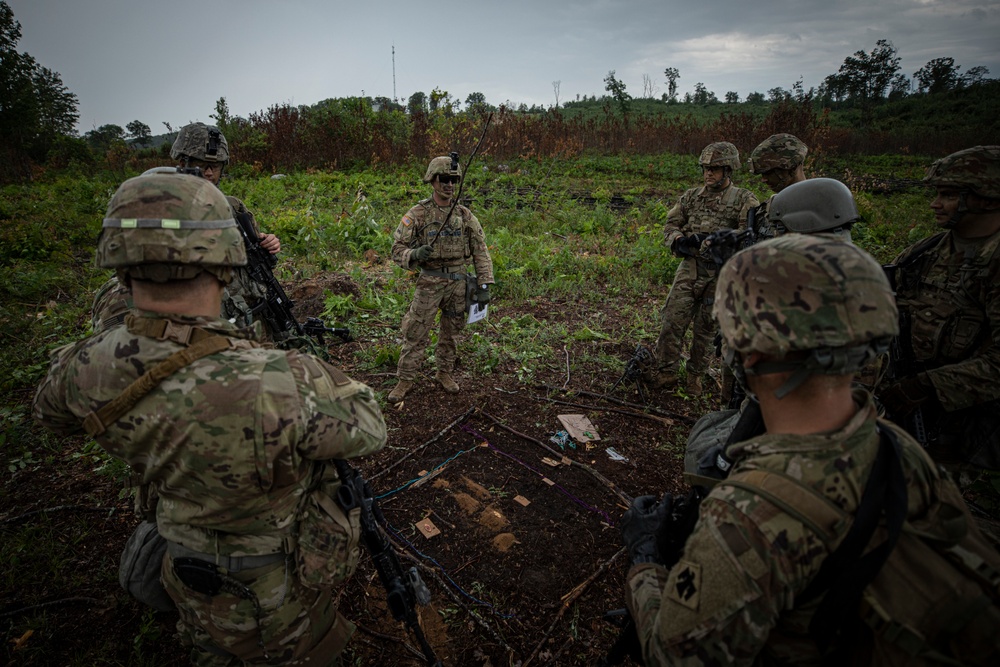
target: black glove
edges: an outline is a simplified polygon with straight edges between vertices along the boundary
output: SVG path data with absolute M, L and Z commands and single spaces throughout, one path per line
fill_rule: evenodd
M 420 262 L 424 261 L 429 258 L 433 251 L 433 247 L 430 245 L 423 245 L 411 251 L 410 257 L 411 261 Z
M 888 386 L 878 397 L 886 410 L 887 416 L 891 419 L 902 419 L 908 416 L 918 408 L 936 399 L 934 387 L 925 373 L 918 373 L 917 375 L 906 377 Z
M 657 534 L 670 512 L 672 498 L 670 494 L 664 494 L 662 500 L 657 501 L 656 497 L 651 495 L 636 497 L 631 506 L 624 514 L 620 523 L 620 528 L 624 544 L 628 550 L 631 564 L 657 562 Z
M 678 237 L 671 243 L 671 250 L 677 257 L 695 257 L 698 253 L 701 245 L 706 236 L 705 234 L 690 234 L 692 235 Z
M 476 302 L 481 306 L 487 306 L 490 302 L 490 295 L 488 285 L 483 284 L 477 289 L 476 296 Z
M 733 462 L 725 456 L 725 444 L 720 444 L 714 446 L 702 454 L 697 463 L 696 474 L 715 479 L 724 479 L 728 474 Z

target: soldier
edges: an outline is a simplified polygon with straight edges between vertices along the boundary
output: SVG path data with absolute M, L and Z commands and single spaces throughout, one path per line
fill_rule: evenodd
M 316 532 L 329 526 L 302 510 L 329 479 L 326 462 L 374 453 L 386 444 L 386 430 L 374 392 L 314 356 L 262 346 L 220 316 L 223 289 L 246 259 L 244 244 L 226 199 L 214 185 L 196 176 L 174 173 L 135 177 L 121 185 L 109 204 L 97 252 L 99 266 L 115 269 L 120 281 L 131 288 L 135 306 L 123 323 L 55 351 L 49 372 L 35 396 L 33 416 L 60 435 L 85 431 L 112 455 L 122 459 L 160 494 L 155 520 L 167 554 L 153 563 L 180 615 L 178 630 L 196 665 L 334 663 L 355 629 L 337 610 L 333 585 L 317 585 L 302 550 Z M 357 562 L 357 525 L 327 542 L 326 565 L 346 579 Z
M 815 178 L 791 184 L 768 200 L 768 219 L 764 225 L 779 237 L 789 232 L 803 234 L 821 234 L 851 242 L 850 228 L 860 217 L 853 196 L 846 185 L 833 179 Z M 689 434 L 684 466 L 687 472 L 714 478 L 723 478 L 731 463 L 725 452 L 728 446 L 763 433 L 759 406 L 737 387 L 734 393 L 739 402 L 730 409 L 706 414 L 695 425 Z M 726 368 L 728 378 L 733 376 L 727 363 Z
M 734 472 L 711 490 L 701 503 L 697 523 L 669 569 L 657 563 L 670 559 L 657 544 L 656 531 L 673 502 L 668 495 L 659 503 L 651 496 L 638 497 L 622 519 L 622 533 L 634 565 L 627 576 L 626 599 L 637 628 L 646 665 L 820 664 L 825 640 L 834 637 L 829 649 L 864 652 L 866 639 L 852 642 L 835 633 L 860 623 L 858 600 L 827 608 L 845 590 L 833 584 L 845 576 L 859 597 L 883 565 L 864 578 L 839 546 L 869 528 L 856 546 L 858 558 L 865 545 L 885 543 L 884 529 L 898 536 L 901 524 L 886 525 L 881 513 L 923 526 L 930 540 L 953 539 L 995 568 L 1000 561 L 968 522 L 968 513 L 955 489 L 914 441 L 895 425 L 877 420 L 872 395 L 852 388 L 853 374 L 876 357 L 897 332 L 897 311 L 886 276 L 874 259 L 850 243 L 825 236 L 790 234 L 757 244 L 736 254 L 721 270 L 714 300 L 729 359 L 760 404 L 767 433 L 736 446 Z M 874 634 L 876 655 L 898 665 L 938 636 L 916 634 L 924 627 L 896 626 L 881 608 L 867 619 L 888 632 Z M 986 629 L 968 616 L 954 623 L 970 623 L 977 650 L 997 656 L 994 631 L 997 609 L 986 602 L 979 609 L 991 609 Z M 961 529 L 944 538 L 951 530 L 944 521 L 926 521 L 927 517 L 961 517 Z M 910 644 L 903 649 L 891 643 L 897 638 Z M 807 521 L 818 511 L 823 519 Z M 869 525 L 862 516 L 876 517 Z
M 661 328 L 654 353 L 657 368 L 645 381 L 653 388 L 671 388 L 676 385 L 682 342 L 688 327 L 692 325 L 692 339 L 687 367 L 688 391 L 696 394 L 702 391 L 702 377 L 707 371 L 709 354 L 716 326 L 710 313 L 718 265 L 701 254 L 701 244 L 707 235 L 722 229 L 744 229 L 749 210 L 757 206 L 758 201 L 750 191 L 734 186 L 731 174 L 740 167 L 738 148 L 728 142 L 711 143 L 703 150 L 699 159 L 703 174 L 703 186 L 687 190 L 669 212 L 664 232 L 665 242 L 675 255 L 682 258 L 666 301 L 661 311 Z
M 750 172 L 759 175 L 773 192 L 777 194 L 790 185 L 806 180 L 804 169 L 804 161 L 808 151 L 807 146 L 795 136 L 785 133 L 779 133 L 770 136 L 759 144 L 753 151 L 748 162 Z M 747 226 L 755 242 L 776 236 L 774 229 L 769 224 L 767 214 L 772 197 L 751 211 Z
M 453 203 L 456 186 L 462 177 L 456 154 L 451 157 L 437 157 L 431 160 L 423 180 L 432 185 L 432 196 L 419 202 L 404 215 L 394 234 L 391 258 L 404 269 L 419 270 L 413 301 L 401 324 L 403 343 L 397 367 L 398 383 L 388 396 L 389 402 L 400 403 L 412 388 L 428 342 L 428 336 L 437 313 L 441 313 L 438 341 L 435 353 L 437 368 L 436 379 L 447 393 L 458 393 L 460 388 L 453 377 L 457 356 L 457 339 L 466 324 L 467 279 L 474 277 L 476 300 L 481 306 L 490 302 L 489 285 L 494 283 L 491 260 L 481 224 L 467 207 Z M 475 277 L 465 272 L 469 263 L 475 267 Z
M 203 177 L 218 186 L 224 170 L 229 160 L 228 142 L 218 128 L 201 123 L 192 123 L 181 128 L 171 148 L 171 158 L 180 162 L 181 168 L 197 168 L 201 170 Z M 262 285 L 253 280 L 245 269 L 238 268 L 232 283 L 227 286 L 223 301 L 223 315 L 242 328 L 252 325 L 256 321 L 261 321 L 263 329 L 258 335 L 261 339 L 270 341 L 274 339 L 274 333 L 267 328 L 265 322 L 254 317 L 254 308 L 266 295 L 266 290 Z M 262 233 L 253 215 L 239 198 L 226 196 L 235 216 L 246 216 L 260 238 L 260 246 L 272 254 L 277 254 L 281 248 L 280 240 L 273 234 Z
M 1000 249 L 1000 146 L 979 146 L 954 153 L 933 163 L 923 181 L 936 189 L 937 195 L 930 206 L 942 231 L 906 249 L 887 269 L 892 274 L 900 310 L 900 336 L 887 372 L 875 390 L 891 418 L 897 420 L 926 445 L 933 457 L 970 481 L 984 470 L 1000 471 Z M 991 508 L 994 518 L 1000 518 L 1000 506 Z

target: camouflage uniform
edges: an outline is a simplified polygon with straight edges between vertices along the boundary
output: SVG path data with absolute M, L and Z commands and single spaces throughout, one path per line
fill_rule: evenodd
M 718 328 L 711 313 L 718 268 L 713 260 L 699 257 L 683 257 L 677 269 L 671 287 L 661 313 L 661 328 L 654 353 L 660 373 L 675 374 L 680 359 L 684 336 L 689 326 L 692 326 L 692 339 L 687 370 L 688 378 L 699 378 L 707 372 L 709 357 L 713 352 L 711 343 Z M 749 210 L 759 204 L 751 191 L 735 186 L 731 181 L 723 190 L 713 192 L 702 186 L 687 190 L 669 212 L 663 235 L 667 247 L 671 247 L 677 239 L 695 234 L 707 234 L 723 229 L 744 229 Z M 707 166 L 709 162 L 703 153 L 701 162 Z
M 822 664 L 822 655 L 808 628 L 820 599 L 802 600 L 830 552 L 848 532 L 852 522 L 839 521 L 822 527 L 836 537 L 828 541 L 799 517 L 730 478 L 751 471 L 766 471 L 795 481 L 850 515 L 856 513 L 871 475 L 882 437 L 876 430 L 876 411 L 870 393 L 857 389 L 851 393 L 856 410 L 841 427 L 818 434 L 764 434 L 729 447 L 735 463 L 731 476 L 717 484 L 700 505 L 698 520 L 676 564 L 669 569 L 654 563 L 635 564 L 627 578 L 626 600 L 635 619 L 646 665 Z M 831 237 L 790 234 L 756 245 L 734 256 L 721 270 L 715 307 L 727 348 L 727 359 L 745 374 L 787 374 L 774 399 L 794 393 L 813 374 L 847 377 L 871 361 L 898 331 L 897 314 L 889 284 L 876 262 L 857 247 Z M 896 435 L 906 494 L 906 517 L 918 521 L 956 491 L 920 447 L 899 428 L 884 421 L 879 425 Z M 804 396 L 815 398 L 794 404 L 801 411 L 819 401 L 811 388 Z M 755 353 L 763 356 L 749 369 L 743 368 L 742 356 Z M 957 541 L 970 544 L 979 536 L 967 531 Z M 898 646 L 878 646 L 898 661 Z M 771 411 L 780 405 L 768 399 Z M 842 382 L 837 392 L 850 391 Z
M 821 664 L 818 650 L 807 630 L 819 600 L 802 607 L 795 601 L 813 579 L 829 553 L 814 531 L 751 492 L 720 482 L 701 504 L 698 524 L 687 541 L 680 561 L 670 570 L 656 564 L 636 565 L 629 573 L 625 598 L 636 622 L 646 665 Z M 848 513 L 856 511 L 878 448 L 875 412 L 871 397 L 864 391 L 854 393 L 859 410 L 845 428 L 823 435 L 763 435 L 731 448 L 732 456 L 738 460 L 733 472 L 758 469 L 782 472 L 824 495 Z M 938 475 L 933 464 L 912 440 L 901 433 L 903 468 L 906 476 L 910 518 L 919 517 L 934 501 L 932 490 Z
M 105 450 L 128 463 L 159 495 L 156 518 L 160 534 L 168 541 L 168 555 L 162 562 L 161 579 L 180 614 L 179 633 L 192 647 L 192 662 L 200 665 L 329 663 L 336 660 L 354 629 L 337 611 L 333 589 L 316 590 L 302 586 L 294 568 L 300 503 L 329 459 L 361 456 L 379 450 L 386 442 L 386 428 L 372 390 L 313 356 L 259 346 L 222 318 L 159 314 L 133 309 L 124 323 L 54 351 L 49 372 L 36 394 L 32 415 L 45 426 L 60 434 L 78 433 L 84 425 Z M 112 200 L 97 254 L 100 265 L 146 281 L 167 282 L 209 271 L 225 282 L 233 265 L 246 260 L 238 233 L 225 200 L 211 183 L 187 175 L 139 177 L 126 182 Z M 183 365 L 139 397 L 132 409 L 94 430 L 95 413 L 120 396 L 144 373 L 198 339 L 221 337 L 228 347 Z M 223 591 L 212 597 L 186 587 L 174 570 L 174 560 L 181 556 L 220 565 L 225 575 L 250 589 L 262 606 L 258 614 L 250 601 Z M 157 205 L 163 220 L 181 221 L 182 229 L 135 227 L 135 220 L 151 222 Z M 161 201 L 195 203 L 179 214 Z M 135 202 L 145 202 L 147 209 L 137 213 Z M 187 220 L 207 207 L 203 217 Z M 126 217 L 134 226 L 125 230 Z
M 117 277 L 112 277 L 97 290 L 92 307 L 91 332 L 97 333 L 106 329 L 122 324 L 126 315 L 132 307 L 132 301 L 131 292 L 121 284 Z
M 749 172 L 760 175 L 777 169 L 789 172 L 796 170 L 804 161 L 809 150 L 804 143 L 792 134 L 779 133 L 770 136 L 759 144 L 752 152 L 748 162 Z M 774 196 L 773 195 L 755 208 L 748 219 L 748 228 L 752 234 L 753 242 L 760 241 L 775 237 L 777 232 L 773 224 L 768 218 L 768 211 Z
M 934 458 L 948 465 L 970 464 L 976 467 L 1000 470 L 1000 290 L 1000 232 L 981 238 L 962 238 L 949 229 L 906 249 L 893 263 L 896 294 L 901 313 L 901 348 L 911 352 L 906 377 L 892 377 L 893 382 L 918 377 L 932 397 L 920 409 L 929 450 Z M 925 181 L 934 186 L 959 188 L 993 199 L 1000 199 L 1000 147 L 979 147 L 957 153 L 933 165 Z M 876 390 L 877 396 L 889 389 L 890 383 L 885 377 Z
M 450 218 L 443 223 L 452 205 L 438 206 L 432 197 L 419 202 L 404 215 L 394 234 L 394 241 L 391 252 L 393 261 L 403 268 L 410 270 L 419 268 L 414 297 L 401 325 L 403 340 L 397 371 L 400 381 L 413 382 L 422 363 L 435 316 L 441 311 L 440 327 L 435 355 L 438 373 L 451 373 L 456 365 L 458 336 L 466 325 L 466 271 L 469 264 L 474 266 L 477 285 L 489 285 L 494 283 L 492 264 L 482 226 L 473 213 L 465 206 L 456 205 Z M 433 243 L 433 250 L 429 258 L 419 263 L 412 261 L 410 256 L 414 248 Z M 428 275 L 428 271 L 447 275 Z
M 243 328 L 251 326 L 256 320 L 261 323 L 257 338 L 271 342 L 274 338 L 273 333 L 266 325 L 266 321 L 256 319 L 252 312 L 253 307 L 260 303 L 266 296 L 266 289 L 262 284 L 252 279 L 249 270 L 244 267 L 237 267 L 233 282 L 228 285 L 223 298 L 222 313 L 223 317 L 235 323 L 237 327 Z M 232 208 L 234 216 L 242 214 L 248 216 L 253 228 L 259 237 L 261 230 L 254 216 L 240 199 L 227 195 L 226 198 Z

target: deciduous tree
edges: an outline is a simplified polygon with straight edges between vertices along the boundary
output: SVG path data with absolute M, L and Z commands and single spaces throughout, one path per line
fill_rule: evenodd
M 611 70 L 605 78 L 605 88 L 612 96 L 618 104 L 623 116 L 627 117 L 630 110 L 630 102 L 632 98 L 626 91 L 626 84 L 622 81 L 617 79 L 615 70 Z
M 134 120 L 126 125 L 126 129 L 128 133 L 128 138 L 137 144 L 144 147 L 150 145 L 152 136 L 150 127 L 138 120 Z
M 676 102 L 677 92 L 677 82 L 680 77 L 678 68 L 668 67 L 664 71 L 668 87 L 667 96 L 669 102 Z
M 917 79 L 918 86 L 917 90 L 921 93 L 937 93 L 953 89 L 959 84 L 959 72 L 960 66 L 956 66 L 952 57 L 941 57 L 929 61 L 912 75 Z

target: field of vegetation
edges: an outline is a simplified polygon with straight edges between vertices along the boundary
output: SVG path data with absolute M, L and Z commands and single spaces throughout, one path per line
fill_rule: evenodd
M 435 602 L 420 616 L 432 644 L 447 664 L 590 664 L 612 644 L 616 631 L 599 617 L 620 604 L 624 571 L 615 524 L 630 495 L 680 488 L 680 457 L 689 423 L 718 404 L 714 390 L 696 398 L 680 392 L 654 395 L 646 405 L 629 386 L 607 395 L 637 343 L 652 344 L 676 262 L 662 245 L 661 231 L 666 212 L 680 193 L 700 178 L 695 156 L 670 154 L 498 160 L 486 152 L 470 166 L 463 196 L 485 226 L 497 280 L 489 321 L 468 327 L 460 350 L 462 395 L 448 398 L 427 377 L 401 408 L 384 406 L 391 439 L 386 451 L 361 465 L 385 499 L 386 514 L 408 548 L 406 558 L 426 567 Z M 154 164 L 153 158 L 108 171 L 49 171 L 29 185 L 5 185 L 0 203 L 0 519 L 0 621 L 5 665 L 176 664 L 183 654 L 172 637 L 174 617 L 144 610 L 118 588 L 115 578 L 120 548 L 133 527 L 125 470 L 85 437 L 56 438 L 31 421 L 29 404 L 52 349 L 89 334 L 92 292 L 110 275 L 94 266 L 93 253 L 104 207 L 120 180 Z M 416 163 L 342 171 L 307 169 L 272 178 L 251 165 L 236 165 L 222 189 L 243 199 L 268 231 L 278 234 L 283 246 L 278 272 L 301 317 L 312 314 L 352 330 L 357 342 L 330 348 L 336 363 L 386 397 L 399 353 L 398 326 L 412 295 L 413 276 L 388 262 L 392 232 L 405 209 L 428 192 L 420 180 L 425 164 Z M 900 155 L 837 159 L 819 152 L 807 165 L 810 175 L 838 177 L 852 185 L 864 220 L 853 232 L 856 242 L 884 262 L 932 229 L 928 192 L 917 184 L 930 157 Z M 341 606 L 361 627 L 348 657 L 356 664 L 418 664 L 385 609 L 371 567 L 365 562 L 342 596 Z M 602 434 L 601 446 L 558 451 L 546 442 L 565 412 L 587 413 Z M 577 503 L 546 502 L 531 461 L 558 453 L 571 463 L 549 474 Z M 504 530 L 483 526 L 452 502 L 464 494 L 508 517 Z M 427 516 L 454 539 L 417 545 L 414 524 Z M 436 485 L 397 494 L 419 472 L 445 466 Z M 510 508 L 514 495 L 531 497 L 538 512 L 530 522 Z M 742 171 L 736 180 L 765 198 L 769 193 L 759 180 Z M 629 462 L 614 462 L 605 451 L 610 446 Z M 467 451 L 488 446 L 489 459 Z

